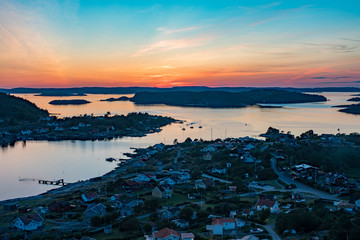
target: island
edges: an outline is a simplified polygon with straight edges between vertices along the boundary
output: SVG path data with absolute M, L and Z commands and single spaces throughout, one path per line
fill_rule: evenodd
M 106 101 L 110 102 L 119 101 L 127 101 L 131 100 L 131 98 L 124 96 L 117 98 L 112 98 L 114 97 L 110 98 L 101 100 L 99 101 Z
M 360 97 L 353 97 L 355 98 L 351 98 L 346 101 L 359 102 L 360 102 Z
M 337 111 L 350 114 L 359 115 L 360 113 L 360 103 L 356 104 L 346 105 L 341 105 L 331 106 L 334 108 L 342 108 Z
M 125 161 L 119 162 L 117 168 L 102 176 L 97 176 L 89 180 L 67 183 L 65 178 L 54 182 L 64 186 L 37 196 L 0 202 L 0 239 L 40 239 L 103 239 L 140 240 L 154 236 L 158 239 L 188 239 L 289 239 L 343 239 L 356 240 L 360 235 L 360 217 L 359 212 L 360 196 L 359 179 L 360 157 L 359 153 L 360 141 L 360 134 L 317 134 L 310 130 L 296 136 L 270 127 L 263 135 L 263 140 L 246 137 L 237 137 L 207 141 L 189 138 L 184 141 L 167 145 L 160 143 L 144 148 L 139 148 Z
M 131 100 L 136 104 L 162 104 L 175 106 L 192 107 L 228 108 L 238 108 L 250 106 L 258 104 L 282 104 L 297 103 L 318 102 L 327 101 L 326 97 L 319 95 L 307 94 L 274 89 L 256 89 L 254 90 L 239 92 L 213 91 L 194 92 L 190 91 L 164 92 L 159 93 L 151 92 L 140 92 L 135 94 Z
M 70 93 L 64 92 L 45 92 L 41 93 L 34 96 L 53 96 L 60 97 L 77 96 L 87 96 L 87 94 L 83 93 L 74 93 L 68 92 Z
M 49 102 L 49 104 L 54 105 L 82 105 L 91 103 L 91 102 L 86 100 L 80 99 L 74 99 L 70 100 L 53 100 Z
M 40 109 L 34 104 L 24 99 L 3 93 L 0 93 L 0 146 L 4 147 L 14 145 L 17 141 L 36 140 L 58 141 L 63 140 L 98 140 L 111 139 L 126 136 L 140 137 L 150 133 L 160 132 L 162 127 L 178 121 L 170 117 L 151 115 L 147 113 L 130 113 L 126 115 L 112 115 L 109 112 L 102 116 L 84 115 L 61 118 L 49 115 L 48 111 Z

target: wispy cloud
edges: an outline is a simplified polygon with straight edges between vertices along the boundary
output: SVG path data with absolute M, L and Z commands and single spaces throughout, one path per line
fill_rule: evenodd
M 159 27 L 157 30 L 162 32 L 166 34 L 170 34 L 174 33 L 185 32 L 191 31 L 199 29 L 199 27 L 197 27 L 193 26 L 193 27 L 182 28 L 178 29 L 168 29 L 163 27 Z
M 349 41 L 356 42 L 360 42 L 360 40 L 358 39 L 344 38 L 340 38 L 338 39 Z
M 312 79 L 319 79 L 317 80 L 322 79 L 332 79 L 333 80 L 344 79 L 351 78 L 349 76 L 345 76 L 335 77 L 330 77 L 321 76 L 317 77 L 313 77 Z
M 194 47 L 204 45 L 206 44 L 208 39 L 204 38 L 194 38 L 192 39 L 186 38 L 182 39 L 175 39 L 161 40 L 152 44 L 146 46 L 133 55 L 133 57 L 136 57 L 141 56 L 147 54 L 162 52 L 176 49 L 180 49 Z
M 354 52 L 354 50 L 358 48 L 359 47 L 354 46 L 350 46 L 345 44 L 321 44 L 307 43 L 303 43 L 303 45 L 313 47 L 320 48 L 328 50 L 331 50 L 337 52 L 345 53 Z

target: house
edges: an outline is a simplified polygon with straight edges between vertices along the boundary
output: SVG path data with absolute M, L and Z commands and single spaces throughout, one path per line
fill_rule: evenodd
M 120 208 L 119 212 L 120 216 L 124 217 L 132 215 L 134 212 L 134 208 L 128 207 L 123 207 L 121 208 Z
M 86 217 L 91 218 L 95 216 L 104 216 L 106 213 L 106 206 L 101 203 L 97 204 L 93 203 L 89 205 L 88 204 L 87 210 L 85 212 Z
M 125 198 L 127 199 L 122 199 L 121 204 L 122 202 L 122 206 L 133 208 L 139 205 L 143 205 L 144 203 L 145 202 L 141 199 L 133 198 Z
M 195 238 L 194 234 L 192 233 L 181 233 L 181 240 L 194 240 Z
M 82 194 L 82 198 L 84 201 L 85 202 L 90 202 L 98 198 L 99 197 L 97 193 L 93 192 L 87 192 L 89 193 Z
M 173 219 L 179 216 L 181 209 L 177 207 L 173 207 L 175 208 L 170 208 L 164 209 L 159 212 L 159 217 L 163 220 L 165 220 L 170 221 L 168 220 Z
M 212 222 L 212 225 L 208 226 L 207 227 L 208 230 L 212 230 L 213 235 L 223 235 L 223 232 L 226 230 L 234 230 L 236 227 L 236 223 L 235 219 L 231 218 L 220 219 L 218 218 L 214 218 Z
M 171 198 L 173 190 L 171 186 L 167 185 L 162 185 L 155 187 L 152 191 L 152 196 L 156 198 Z
M 271 214 L 272 213 L 275 213 L 279 211 L 280 211 L 279 204 L 278 202 L 273 199 L 272 199 L 268 197 L 261 196 L 257 203 L 256 202 L 256 207 L 257 211 L 260 211 L 266 209 L 270 209 Z
M 291 194 L 291 199 L 295 201 L 296 202 L 304 202 L 305 200 L 301 194 L 297 192 Z
M 207 161 L 211 161 L 212 159 L 212 155 L 209 153 L 203 155 L 203 160 Z
M 57 131 L 63 131 L 64 129 L 64 128 L 60 126 L 56 126 L 54 130 Z
M 358 210 L 356 211 L 360 210 L 360 199 L 359 199 L 355 201 L 355 210 Z
M 249 217 L 255 214 L 254 213 L 252 210 L 248 209 L 244 209 L 242 212 L 242 216 Z
M 156 240 L 180 240 L 181 238 L 181 237 L 180 233 L 172 229 L 168 228 L 164 228 L 159 231 L 153 233 L 153 239 Z
M 245 236 L 242 238 L 240 239 L 243 240 L 259 240 L 259 238 L 253 235 L 249 235 Z
M 198 179 L 200 180 L 196 180 L 195 183 L 195 187 L 196 189 L 200 188 L 203 189 L 207 189 L 209 187 L 214 186 L 214 182 L 208 179 Z
M 42 224 L 44 220 L 39 214 L 35 212 L 34 214 L 23 216 L 16 218 L 13 222 L 14 227 L 20 230 L 25 231 L 32 231 L 38 229 Z
M 338 202 L 334 202 L 334 206 L 336 206 L 338 210 L 342 209 L 347 212 L 353 212 L 355 209 L 356 208 L 356 204 L 350 203 L 348 202 L 350 201 L 342 201 Z
M 181 173 L 177 175 L 177 177 L 179 181 L 179 183 L 186 183 L 190 182 L 191 177 L 190 173 L 186 172 L 181 172 Z
M 148 182 L 152 179 L 147 176 L 148 175 L 143 174 L 139 174 L 138 176 L 137 174 L 136 181 L 139 182 Z
M 211 172 L 214 173 L 222 174 L 226 174 L 227 170 L 226 168 L 220 169 L 216 168 L 212 168 Z
M 167 184 L 171 186 L 173 186 L 177 184 L 178 180 L 176 177 L 172 176 L 170 177 L 168 177 L 164 179 L 159 183 L 163 184 Z
M 295 165 L 294 168 L 293 168 L 296 173 L 296 176 L 300 178 L 305 178 L 310 180 L 315 179 L 315 181 L 318 174 L 318 171 L 319 169 L 310 165 L 306 164 L 298 164 L 300 165 Z
M 189 227 L 189 222 L 183 219 L 175 219 L 177 220 L 172 220 L 172 221 L 177 227 L 181 228 L 185 228 Z
M 248 153 L 244 153 L 246 154 L 242 155 L 240 159 L 243 161 L 241 162 L 248 163 L 254 163 L 256 160 L 257 159 Z
M 49 211 L 52 212 L 64 212 L 68 211 L 75 206 L 70 205 L 70 203 L 66 201 L 61 201 L 63 202 L 51 202 L 48 206 Z
M 334 173 L 327 173 L 325 176 L 325 183 L 328 185 L 342 186 L 342 185 L 346 184 L 347 180 L 347 178 L 344 174 Z
M 238 191 L 237 190 L 237 186 L 229 186 L 228 189 L 229 187 L 229 191 L 234 192 Z

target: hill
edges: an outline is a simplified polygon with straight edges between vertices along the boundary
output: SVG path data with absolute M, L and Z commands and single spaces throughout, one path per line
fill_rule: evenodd
M 211 107 L 215 108 L 230 107 L 244 107 L 259 104 L 279 104 L 296 103 L 319 102 L 328 100 L 324 96 L 307 94 L 282 90 L 270 89 L 256 89 L 254 90 L 239 92 L 212 91 L 196 92 L 185 91 L 173 92 L 163 92 L 159 93 L 151 92 L 140 92 L 135 94 L 135 96 L 130 100 L 137 104 L 162 104 L 178 106 L 203 107 Z
M 7 123 L 7 122 L 13 124 L 24 122 L 33 122 L 37 121 L 41 117 L 46 117 L 50 114 L 45 110 L 40 109 L 34 104 L 24 99 L 3 93 L 0 93 L 0 119 Z

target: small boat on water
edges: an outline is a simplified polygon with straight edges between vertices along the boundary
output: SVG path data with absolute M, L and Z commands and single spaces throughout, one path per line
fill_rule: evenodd
M 202 126 L 199 126 L 199 128 L 202 128 Z
M 184 131 L 187 129 L 183 128 L 181 129 Z

